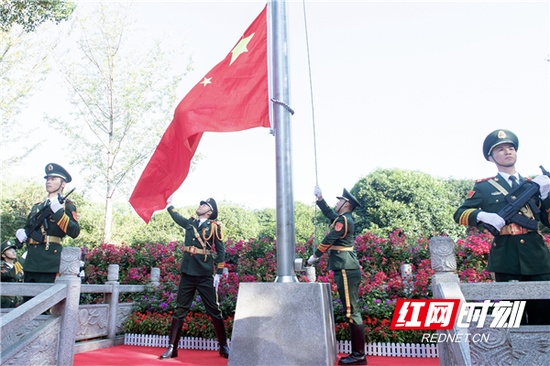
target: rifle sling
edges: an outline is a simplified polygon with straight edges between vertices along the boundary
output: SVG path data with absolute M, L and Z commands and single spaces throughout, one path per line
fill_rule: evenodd
M 538 230 L 538 222 L 534 218 L 533 211 L 538 211 L 531 201 L 532 194 L 526 201 L 522 203 L 518 210 L 522 212 L 522 214 L 516 213 L 509 218 L 504 218 L 507 223 L 511 222 L 526 228 L 530 230 Z M 510 193 L 503 187 L 493 179 L 490 179 L 489 182 L 492 185 L 504 195 L 508 203 L 506 207 L 501 210 L 498 214 L 501 214 L 502 212 L 507 210 L 509 206 L 514 206 L 518 205 L 517 201 L 512 198 Z M 530 217 L 534 219 L 528 218 Z

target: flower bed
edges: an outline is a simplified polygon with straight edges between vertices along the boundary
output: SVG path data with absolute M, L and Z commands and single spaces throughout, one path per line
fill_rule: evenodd
M 355 245 L 364 275 L 359 290 L 367 342 L 405 343 L 420 343 L 422 334 L 428 331 L 401 330 L 397 332 L 389 328 L 397 298 L 432 298 L 430 286 L 432 273 L 429 256 L 428 238 L 409 239 L 397 230 L 386 238 L 380 238 L 368 233 L 356 238 Z M 179 264 L 182 254 L 181 247 L 176 243 L 164 244 L 143 244 L 131 246 L 104 245 L 89 252 L 86 259 L 86 281 L 90 283 L 105 283 L 108 264 L 116 263 L 120 264 L 120 282 L 126 284 L 142 284 L 148 282 L 150 267 L 158 267 L 161 271 L 161 285 L 156 289 L 149 289 L 144 293 L 127 295 L 127 299 L 136 303 L 136 312 L 126 320 L 126 333 L 168 335 L 171 316 L 174 309 L 179 277 Z M 227 333 L 231 335 L 239 282 L 273 282 L 276 276 L 276 243 L 265 239 L 253 239 L 235 242 L 229 239 L 226 243 L 226 266 L 230 272 L 221 281 L 218 292 L 218 298 L 226 324 Z M 487 282 L 492 280 L 485 270 L 492 235 L 486 232 L 480 233 L 474 230 L 464 240 L 458 240 L 456 246 L 458 273 L 463 282 Z M 317 264 L 317 281 L 331 284 L 337 339 L 341 341 L 350 340 L 344 310 L 338 296 L 332 272 L 326 270 L 328 257 L 324 255 Z M 203 305 L 197 295 L 186 320 L 182 336 L 188 337 L 213 338 L 215 333 Z M 311 241 L 296 244 L 296 258 L 309 258 L 314 246 Z M 412 279 L 409 283 L 401 278 L 400 267 L 403 263 L 410 264 L 412 269 Z M 297 273 L 300 282 L 309 281 L 304 273 Z M 545 235 L 546 243 L 550 245 L 550 235 Z M 88 298 L 89 303 L 98 299 Z

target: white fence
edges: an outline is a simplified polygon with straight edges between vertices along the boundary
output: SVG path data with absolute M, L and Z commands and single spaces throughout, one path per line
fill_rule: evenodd
M 366 354 L 372 356 L 409 357 L 414 357 L 433 358 L 438 357 L 437 344 L 406 344 L 384 343 L 377 343 L 370 343 L 366 344 Z M 130 334 L 125 334 L 124 341 L 124 345 L 129 345 L 168 348 L 169 336 Z M 178 348 L 183 349 L 212 350 L 218 350 L 218 344 L 217 340 L 191 337 L 181 337 Z M 337 353 L 351 353 L 351 341 L 337 341 Z M 228 341 L 229 348 L 231 345 L 229 339 Z

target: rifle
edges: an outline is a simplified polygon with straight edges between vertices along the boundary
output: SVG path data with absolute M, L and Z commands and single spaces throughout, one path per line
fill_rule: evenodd
M 525 181 L 508 193 L 505 197 L 508 203 L 504 208 L 500 210 L 497 214 L 504 219 L 507 225 L 510 223 L 514 223 L 529 230 L 538 230 L 538 222 L 535 220 L 529 219 L 523 216 L 518 213 L 525 204 L 529 204 L 532 211 L 536 214 L 540 211 L 532 199 L 540 193 L 540 187 L 537 183 L 530 181 Z M 492 225 L 484 223 L 484 227 L 492 233 L 494 237 L 499 236 L 499 231 Z M 531 186 L 517 197 L 515 197 L 514 193 L 527 185 Z M 550 177 L 550 173 L 544 169 L 542 165 L 541 166 L 542 173 Z
M 52 213 L 50 206 L 50 200 L 42 209 L 41 209 L 31 218 L 31 222 L 29 226 L 25 230 L 27 238 L 31 238 L 40 244 L 44 240 L 44 236 L 39 228 L 43 226 L 45 232 L 49 229 L 49 220 Z M 75 189 L 74 187 L 67 195 L 63 197 L 58 193 L 58 199 L 60 203 L 63 203 L 67 198 Z M 23 243 L 16 239 L 16 245 L 19 250 L 23 247 Z
M 547 175 L 550 179 L 550 172 L 548 172 L 541 164 L 539 167 L 541 170 L 543 174 L 543 175 Z

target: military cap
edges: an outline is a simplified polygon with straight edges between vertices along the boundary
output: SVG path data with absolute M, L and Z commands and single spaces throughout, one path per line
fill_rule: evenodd
M 343 199 L 347 201 L 352 203 L 354 206 L 355 207 L 361 207 L 361 205 L 357 199 L 346 189 L 344 188 L 342 196 L 337 196 L 337 199 Z
M 496 130 L 490 133 L 485 139 L 483 145 L 483 151 L 484 157 L 488 160 L 494 147 L 501 144 L 505 143 L 509 143 L 513 145 L 517 151 L 519 147 L 519 141 L 516 135 L 512 132 L 504 129 L 499 129 L 501 130 Z
M 15 248 L 17 248 L 15 244 L 8 240 L 5 240 L 1 245 L 1 252 L 2 254 L 7 250 L 11 248 L 17 249 Z
M 45 170 L 46 176 L 43 178 L 46 178 L 50 176 L 53 177 L 60 177 L 64 179 L 67 183 L 71 182 L 72 179 L 70 175 L 63 167 L 59 165 L 54 163 L 51 163 L 46 165 Z
M 218 212 L 216 201 L 212 198 L 209 198 L 205 201 L 201 201 L 200 204 L 201 205 L 205 204 L 209 206 L 212 211 L 212 213 L 210 217 L 211 220 L 215 220 L 217 218 Z

